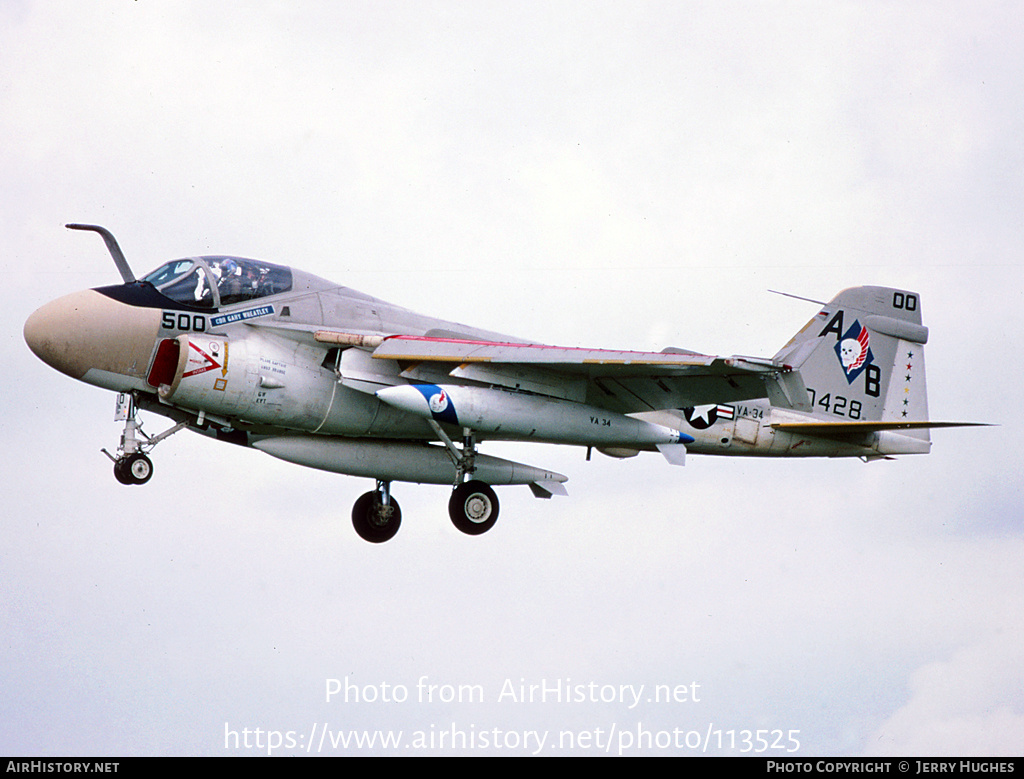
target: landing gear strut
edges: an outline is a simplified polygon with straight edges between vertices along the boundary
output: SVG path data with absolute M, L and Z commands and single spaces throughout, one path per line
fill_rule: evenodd
M 455 481 L 449 504 L 449 515 L 456 528 L 467 535 L 480 535 L 493 527 L 498 518 L 499 502 L 494 490 L 481 480 L 464 480 L 475 471 L 476 448 L 472 431 L 464 428 L 462 448 L 457 446 L 436 422 L 428 420 L 445 445 L 456 472 Z M 381 543 L 391 539 L 398 532 L 401 522 L 401 509 L 390 493 L 390 482 L 378 479 L 376 490 L 363 494 L 355 503 L 352 510 L 352 520 L 354 528 L 360 537 L 372 543 Z
M 113 473 L 118 482 L 127 485 L 141 485 L 149 481 L 153 474 L 153 462 L 145 452 L 152 449 L 156 444 L 187 426 L 187 422 L 181 422 L 163 433 L 152 437 L 143 432 L 136 416 L 137 410 L 133 394 L 122 393 L 118 396 L 115 420 L 125 420 L 125 426 L 116 455 L 111 455 L 105 448 L 100 450 L 114 462 Z
M 378 480 L 376 490 L 364 494 L 355 502 L 352 512 L 353 526 L 360 537 L 371 543 L 381 543 L 390 539 L 396 534 L 401 524 L 401 511 L 398 503 L 390 494 L 390 482 Z
M 492 528 L 498 518 L 499 504 L 498 498 L 490 486 L 479 480 L 464 481 L 475 471 L 476 447 L 472 429 L 463 428 L 463 443 L 461 451 L 435 420 L 428 420 L 435 432 L 446 446 L 450 457 L 456 468 L 456 478 L 449 504 L 449 514 L 453 523 L 461 532 L 471 535 L 479 535 Z

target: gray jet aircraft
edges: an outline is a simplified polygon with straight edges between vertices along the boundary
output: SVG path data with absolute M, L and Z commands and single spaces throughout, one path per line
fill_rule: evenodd
M 102 226 L 73 224 L 67 227 L 101 234 L 124 283 L 73 293 L 40 307 L 25 323 L 24 339 L 38 358 L 71 377 L 118 393 L 117 415 L 125 428 L 113 459 L 115 479 L 126 485 L 146 484 L 154 471 L 148 452 L 173 433 L 185 428 L 308 467 L 375 479 L 377 487 L 355 501 L 351 520 L 360 537 L 375 543 L 391 539 L 401 524 L 401 510 L 390 489 L 394 481 L 453 485 L 448 513 L 458 530 L 476 536 L 495 525 L 500 505 L 492 486 L 527 484 L 538 498 L 565 493 L 565 475 L 479 453 L 478 445 L 487 440 L 533 441 L 587 447 L 619 459 L 657 450 L 672 464 L 683 464 L 687 453 L 758 456 L 884 458 L 930 451 L 929 428 L 971 424 L 928 421 L 923 348 L 928 336 L 916 293 L 881 287 L 848 288 L 829 302 L 771 359 L 709 356 L 677 348 L 646 352 L 557 347 L 533 343 L 421 315 L 287 266 L 232 256 L 198 256 L 168 262 L 137 280 L 112 234 Z M 171 418 L 174 426 L 152 437 L 142 432 L 137 414 L 141 408 Z

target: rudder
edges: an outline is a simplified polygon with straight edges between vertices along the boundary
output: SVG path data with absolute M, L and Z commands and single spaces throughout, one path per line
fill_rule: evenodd
M 798 371 L 807 390 L 807 405 L 791 406 L 834 422 L 925 422 L 928 418 L 923 348 L 928 338 L 928 330 L 922 323 L 919 294 L 887 287 L 863 286 L 844 290 L 823 307 L 775 356 L 774 360 L 787 364 Z M 903 433 L 924 440 L 929 440 L 927 427 Z

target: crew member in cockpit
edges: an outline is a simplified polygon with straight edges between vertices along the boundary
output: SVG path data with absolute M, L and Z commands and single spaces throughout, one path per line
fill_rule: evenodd
M 226 258 L 219 264 L 220 276 L 218 283 L 218 289 L 222 303 L 236 302 L 243 294 L 243 281 L 241 277 L 241 269 L 237 262 L 230 258 Z

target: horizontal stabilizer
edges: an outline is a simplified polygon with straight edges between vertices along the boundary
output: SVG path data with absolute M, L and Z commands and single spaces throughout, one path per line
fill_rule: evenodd
M 854 435 L 882 431 L 960 427 L 989 426 L 987 423 L 927 421 L 845 421 L 841 422 L 785 422 L 775 423 L 770 426 L 776 430 L 795 433 L 801 433 L 826 437 Z

